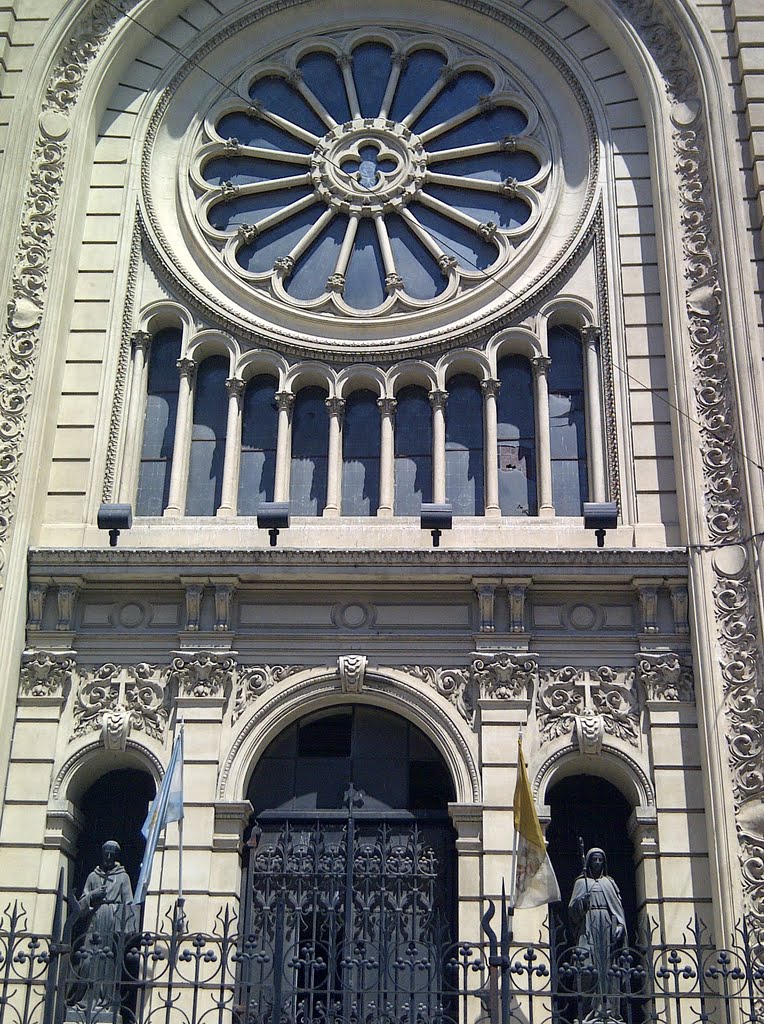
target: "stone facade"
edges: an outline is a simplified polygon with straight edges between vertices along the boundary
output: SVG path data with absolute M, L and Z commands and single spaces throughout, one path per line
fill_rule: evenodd
M 526 196 L 539 225 L 493 275 L 458 274 L 448 257 L 437 262 L 447 284 L 442 303 L 405 303 L 401 275 L 389 270 L 382 314 L 343 319 L 344 274 L 331 275 L 323 312 L 290 305 L 285 285 L 299 256 L 280 256 L 262 294 L 247 291 L 226 253 L 256 242 L 257 232 L 239 231 L 230 243 L 195 228 L 206 196 L 234 201 L 236 185 L 194 186 L 204 167 L 201 115 L 231 101 L 225 90 L 259 59 L 275 62 L 298 35 L 336 39 L 367 30 L 367 15 L 342 2 L 322 3 L 55 3 L 0 7 L 3 97 L 6 319 L 0 344 L 0 664 L 5 801 L 0 829 L 1 885 L 45 927 L 60 867 L 76 859 L 82 794 L 104 771 L 132 765 L 161 778 L 179 717 L 187 723 L 187 895 L 200 909 L 238 894 L 247 786 L 257 759 L 284 726 L 310 711 L 353 702 L 382 706 L 412 720 L 436 743 L 454 779 L 461 922 L 476 929 L 482 899 L 499 894 L 512 844 L 512 796 L 520 728 L 541 817 L 555 781 L 577 773 L 609 779 L 630 802 L 638 900 L 669 934 L 699 911 L 724 942 L 743 911 L 764 939 L 764 898 L 758 866 L 764 845 L 764 754 L 760 744 L 761 582 L 755 539 L 762 533 L 760 291 L 764 182 L 762 68 L 764 18 L 751 1 L 621 0 L 439 4 L 412 12 L 393 2 L 380 27 L 403 48 L 418 31 L 452 40 L 454 63 L 468 51 L 508 76 L 501 89 L 542 125 L 527 144 L 545 169 Z M 417 517 L 395 515 L 396 401 L 403 386 L 424 386 L 432 409 L 433 501 L 448 498 L 445 420 L 449 382 L 464 372 L 480 381 L 485 451 L 484 514 L 458 516 L 436 550 Z M 236 508 L 244 385 L 263 372 L 278 380 L 275 500 L 288 500 L 294 398 L 304 386 L 322 387 L 328 404 L 328 484 L 323 516 L 294 516 L 276 545 Z M 619 505 L 619 523 L 600 550 L 580 517 L 556 511 L 549 429 L 549 333 L 559 323 L 571 324 L 582 336 L 589 495 Z M 182 333 L 172 477 L 162 516 L 138 516 L 114 549 L 94 522 L 101 501 L 137 503 L 151 340 L 171 323 Z M 500 507 L 495 457 L 499 365 L 508 352 L 532 361 L 539 491 L 535 515 L 512 516 Z M 228 359 L 222 497 L 211 517 L 184 515 L 198 369 L 211 354 Z M 376 516 L 342 514 L 343 421 L 351 394 L 371 389 L 380 413 L 380 487 Z M 349 215 L 364 203 L 316 158 L 319 194 Z M 407 136 L 396 159 L 413 162 L 404 188 L 421 188 L 422 153 Z M 161 884 L 160 902 L 174 886 L 170 856 Z M 386 141 L 388 126 L 364 126 Z

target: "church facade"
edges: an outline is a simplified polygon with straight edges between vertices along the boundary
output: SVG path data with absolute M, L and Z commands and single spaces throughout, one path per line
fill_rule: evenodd
M 762 645 L 762 226 L 764 219 L 764 17 L 751 0 L 457 0 L 355 4 L 343 0 L 15 2 L 3 7 L 3 330 L 0 354 L 1 885 L 5 902 L 21 900 L 35 930 L 50 928 L 60 871 L 78 894 L 104 840 L 117 839 L 134 885 L 142 854 L 140 828 L 182 722 L 185 739 L 184 898 L 194 927 L 210 929 L 222 904 L 250 908 L 254 851 L 352 826 L 401 846 L 402 829 L 416 827 L 441 865 L 431 896 L 459 934 L 477 937 L 486 904 L 511 883 L 518 736 L 566 906 L 580 868 L 579 841 L 606 849 L 631 930 L 648 920 L 671 942 L 697 914 L 723 945 L 742 921 L 764 942 L 764 698 L 760 682 Z M 144 919 L 158 919 L 179 891 L 178 837 L 172 824 L 155 862 Z M 96 522 L 101 505 L 132 507 L 114 544 Z M 584 517 L 584 504 L 615 505 L 617 518 L 599 538 Z M 516 912 L 516 933 L 532 939 L 546 920 L 546 908 Z

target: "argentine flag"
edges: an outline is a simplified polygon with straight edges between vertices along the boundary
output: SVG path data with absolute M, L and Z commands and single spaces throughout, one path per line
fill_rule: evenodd
M 159 837 L 168 822 L 179 821 L 184 817 L 183 800 L 183 725 L 181 722 L 174 744 L 167 770 L 163 778 L 155 799 L 150 806 L 147 817 L 142 828 L 142 833 L 146 839 L 146 846 L 134 897 L 133 904 L 140 904 L 144 901 L 150 880 L 153 860 Z

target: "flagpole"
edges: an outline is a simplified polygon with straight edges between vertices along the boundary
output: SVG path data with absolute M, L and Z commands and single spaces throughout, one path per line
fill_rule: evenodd
M 519 840 L 519 830 L 514 826 L 511 868 L 511 879 L 509 899 L 509 907 L 514 913 L 517 879 L 517 860 Z M 521 726 L 518 735 L 518 762 L 517 771 L 520 772 L 520 760 L 523 756 L 522 745 L 523 731 Z M 513 813 L 516 808 L 513 807 Z
M 179 843 L 178 852 L 178 897 L 182 907 L 183 895 L 183 862 L 184 832 L 183 828 L 184 822 L 184 816 L 178 817 L 178 839 Z M 184 731 L 184 719 L 180 719 L 180 731 L 182 735 Z M 183 764 L 181 764 L 181 771 L 183 771 Z

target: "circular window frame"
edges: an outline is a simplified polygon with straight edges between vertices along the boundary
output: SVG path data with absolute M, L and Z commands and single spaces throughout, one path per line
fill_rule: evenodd
M 572 187 L 561 188 L 528 241 L 521 280 L 508 283 L 493 272 L 467 294 L 401 315 L 335 317 L 311 310 L 299 310 L 276 300 L 264 302 L 225 268 L 220 256 L 213 253 L 196 226 L 190 185 L 167 173 L 169 137 L 176 167 L 190 168 L 206 112 L 222 99 L 220 87 L 208 88 L 204 101 L 189 90 L 209 83 L 209 77 L 198 70 L 198 65 L 220 47 L 232 48 L 231 40 L 265 19 L 285 17 L 293 8 L 311 6 L 313 0 L 296 0 L 287 7 L 279 3 L 251 12 L 208 40 L 179 70 L 159 98 L 152 117 L 143 154 L 140 208 L 143 234 L 159 265 L 165 270 L 181 295 L 214 321 L 236 331 L 243 342 L 271 343 L 298 356 L 321 354 L 346 359 L 423 354 L 474 341 L 485 329 L 496 331 L 548 291 L 577 258 L 594 222 L 600 191 L 601 146 L 595 120 L 584 87 L 556 50 L 529 26 L 503 11 L 484 12 L 487 38 L 494 20 L 501 23 L 503 32 L 516 34 L 526 64 L 544 60 L 545 74 L 563 87 L 559 118 L 564 122 L 568 146 L 575 137 L 577 154 Z M 561 158 L 555 130 L 560 128 L 538 87 L 527 84 L 522 70 L 505 58 L 500 63 L 514 81 L 522 80 L 548 132 L 551 156 L 550 188 Z M 252 68 L 253 57 L 238 60 L 226 58 L 234 82 Z M 490 44 L 469 34 L 466 44 L 499 63 Z M 421 47 L 432 39 L 399 19 L 395 26 L 397 33 L 416 32 Z M 184 91 L 189 128 L 178 131 L 183 114 L 175 107 Z M 287 48 L 282 25 L 278 41 L 263 47 L 266 54 Z M 464 37 L 463 26 L 448 24 L 452 38 Z M 326 32 L 348 33 L 347 26 L 326 26 Z M 358 28 L 364 38 L 374 38 L 375 32 Z M 544 226 L 561 213 L 552 232 Z M 561 211 L 559 197 L 564 194 L 568 205 Z M 447 5 L 461 11 L 462 4 Z
M 184 214 L 221 254 L 225 267 L 234 276 L 258 290 L 261 301 L 288 305 L 296 311 L 310 310 L 359 319 L 402 316 L 449 302 L 466 289 L 481 286 L 487 278 L 506 277 L 525 262 L 531 233 L 543 231 L 558 202 L 563 179 L 553 155 L 561 148 L 550 137 L 532 97 L 520 91 L 509 72 L 484 56 L 426 35 L 370 30 L 304 39 L 240 75 L 230 94 L 219 97 L 204 117 L 196 142 L 196 152 L 186 171 L 194 194 L 191 211 L 184 202 Z M 391 50 L 391 75 L 397 58 L 404 62 L 420 51 L 438 52 L 446 61 L 438 79 L 441 88 L 468 72 L 480 73 L 493 82 L 492 91 L 471 108 L 484 112 L 500 108 L 520 112 L 526 125 L 511 137 L 485 141 L 502 152 L 530 154 L 538 163 L 538 171 L 521 181 L 509 178 L 490 189 L 486 178 L 472 188 L 518 200 L 529 210 L 526 221 L 506 228 L 490 220 L 475 224 L 480 238 L 496 248 L 496 256 L 487 269 L 457 259 L 452 248 L 421 229 L 445 282 L 445 288 L 427 300 L 410 294 L 391 254 L 385 261 L 387 298 L 373 308 L 357 308 L 344 300 L 344 270 L 350 257 L 329 276 L 322 294 L 310 299 L 295 298 L 287 288 L 296 260 L 285 252 L 267 270 L 249 271 L 238 260 L 242 248 L 255 243 L 262 230 L 256 223 L 240 224 L 237 229 L 219 230 L 210 223 L 210 213 L 218 205 L 263 189 L 262 184 L 241 187 L 228 181 L 213 186 L 204 176 L 204 168 L 210 161 L 222 158 L 261 159 L 255 149 L 222 137 L 217 126 L 227 115 L 242 114 L 268 121 L 250 95 L 258 81 L 276 77 L 297 94 L 301 60 L 312 53 L 327 53 L 340 65 L 365 43 L 378 43 Z M 388 118 L 383 108 L 376 117 L 362 117 L 357 110 L 349 122 L 328 124 L 311 155 L 295 154 L 295 171 L 313 191 L 312 205 L 323 205 L 327 216 L 347 215 L 350 223 L 389 215 L 411 216 L 407 206 L 413 201 L 427 201 L 427 184 L 444 185 L 447 175 L 438 174 L 439 152 L 428 153 L 425 143 L 408 124 Z M 376 143 L 398 157 L 398 175 L 376 190 L 359 188 L 339 167 L 342 150 L 351 153 L 366 142 Z M 272 160 L 285 159 L 278 150 L 273 150 Z M 306 200 L 299 200 L 299 209 L 305 209 Z

